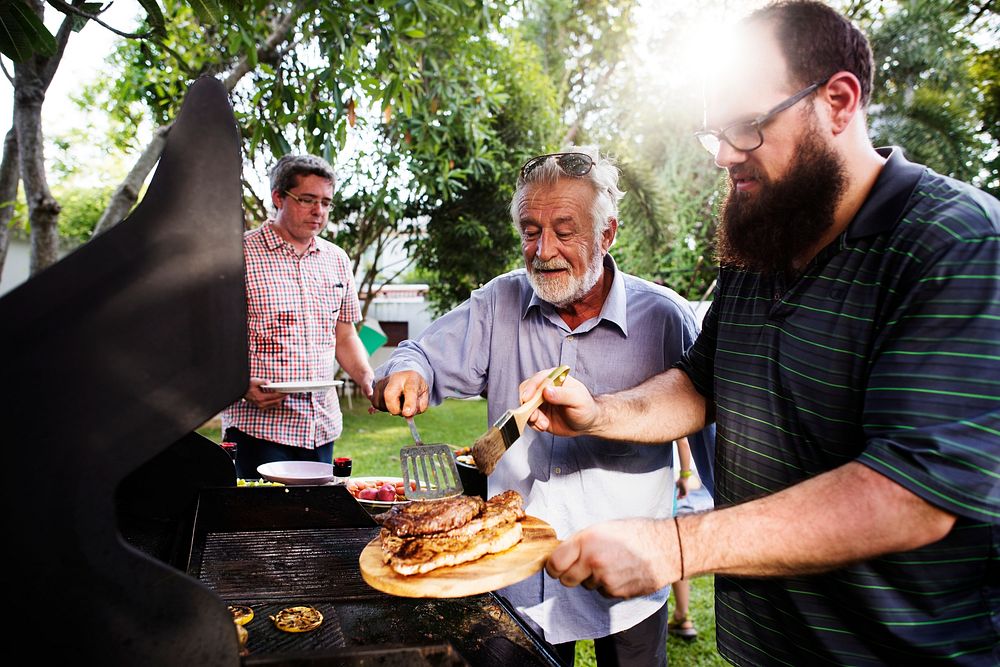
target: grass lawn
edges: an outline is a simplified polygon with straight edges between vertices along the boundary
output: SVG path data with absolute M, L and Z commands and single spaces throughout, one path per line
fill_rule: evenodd
M 348 408 L 346 399 L 340 400 L 344 411 L 344 433 L 335 446 L 336 456 L 350 456 L 353 460 L 352 474 L 358 476 L 380 475 L 400 477 L 398 449 L 413 443 L 405 420 L 383 413 L 367 414 L 367 401 L 355 397 L 352 408 Z M 714 585 L 712 577 L 701 577 L 692 582 L 691 612 L 700 636 L 693 642 L 686 643 L 676 637 L 668 640 L 669 665 L 676 667 L 711 667 L 727 665 L 715 649 Z M 457 447 L 469 445 L 488 428 L 485 400 L 450 400 L 417 417 L 415 421 L 423 440 L 428 443 L 447 443 Z M 577 644 L 576 667 L 595 667 L 593 642 L 584 641 Z M 211 422 L 197 431 L 216 442 L 220 440 L 219 425 Z

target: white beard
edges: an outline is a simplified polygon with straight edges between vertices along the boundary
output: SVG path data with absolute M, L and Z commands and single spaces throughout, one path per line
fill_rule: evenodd
M 603 257 L 600 246 L 600 236 L 595 241 L 587 267 L 582 276 L 577 277 L 571 273 L 569 263 L 562 259 L 557 258 L 547 261 L 543 261 L 535 257 L 527 268 L 527 277 L 536 295 L 541 299 L 550 303 L 558 308 L 563 308 L 583 298 L 596 284 L 603 274 Z M 568 271 L 558 277 L 551 277 L 542 270 L 567 269 Z

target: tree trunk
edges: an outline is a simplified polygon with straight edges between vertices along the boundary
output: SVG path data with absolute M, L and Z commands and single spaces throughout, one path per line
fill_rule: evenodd
M 136 163 L 114 193 L 107 207 L 101 216 L 92 233 L 91 239 L 124 219 L 135 203 L 145 179 L 157 162 L 162 152 L 167 136 L 172 125 L 166 125 L 161 127 L 155 132 L 152 140 L 143 151 Z
M 19 180 L 19 153 L 15 129 L 12 127 L 7 133 L 4 143 L 2 160 L 0 160 L 0 276 L 2 274 L 9 245 L 10 231 L 10 222 L 14 213 Z
M 68 16 L 63 22 L 56 36 L 57 51 L 50 57 L 34 55 L 22 63 L 15 63 L 14 86 L 14 127 L 20 160 L 20 174 L 28 204 L 31 241 L 30 273 L 33 275 L 58 261 L 58 221 L 60 206 L 49 190 L 45 170 L 41 113 L 46 91 L 59 64 L 71 31 L 72 22 Z M 44 4 L 39 0 L 32 0 L 27 3 L 39 18 L 43 17 Z M 82 0 L 74 0 L 73 6 L 82 5 Z
M 20 155 L 21 177 L 25 188 L 31 232 L 30 274 L 33 275 L 58 261 L 58 221 L 60 206 L 50 192 L 45 172 L 41 118 L 41 111 L 45 93 L 45 87 L 32 64 L 15 64 L 15 90 L 14 123 Z
M 92 238 L 124 219 L 136 202 L 143 183 L 156 164 L 162 152 L 171 126 L 167 125 L 158 129 L 150 143 L 143 151 L 123 183 L 118 187 L 92 233 Z M 288 12 L 276 18 L 272 25 L 272 31 L 258 51 L 259 60 L 276 66 L 284 54 L 278 48 L 287 38 L 289 33 L 301 11 L 301 2 L 293 4 Z M 223 82 L 227 91 L 231 92 L 245 75 L 251 71 L 248 57 L 243 56 Z

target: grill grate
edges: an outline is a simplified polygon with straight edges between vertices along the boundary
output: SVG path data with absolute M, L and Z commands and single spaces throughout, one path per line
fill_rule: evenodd
M 274 600 L 288 606 L 293 602 L 314 599 L 372 597 L 376 594 L 361 578 L 357 555 L 359 543 L 365 544 L 377 535 L 378 528 L 280 530 L 207 533 L 196 576 L 227 602 L 246 599 L 249 590 L 257 602 Z
M 319 649 L 342 648 L 346 645 L 339 618 L 332 604 L 328 603 L 309 604 L 321 612 L 324 618 L 323 622 L 316 630 L 302 633 L 291 633 L 278 630 L 269 618 L 285 607 L 295 605 L 285 604 L 254 604 L 236 601 L 231 604 L 243 604 L 254 609 L 254 618 L 245 626 L 248 632 L 247 648 L 250 654 L 272 654 L 288 652 L 307 652 Z

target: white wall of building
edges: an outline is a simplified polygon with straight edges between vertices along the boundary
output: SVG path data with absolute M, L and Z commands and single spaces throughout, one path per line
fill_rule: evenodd
M 5 294 L 28 279 L 30 268 L 30 243 L 26 240 L 12 238 L 9 242 L 7 254 L 0 279 L 0 295 Z
M 30 241 L 17 237 L 9 239 L 8 250 L 0 279 L 0 296 L 4 295 L 27 280 L 30 275 Z M 58 254 L 60 260 L 79 246 L 61 247 Z

